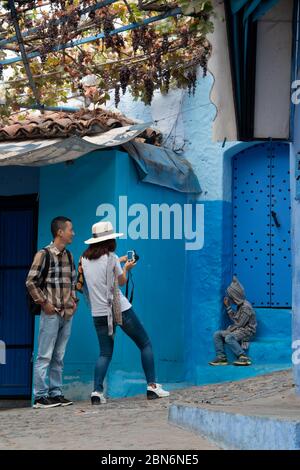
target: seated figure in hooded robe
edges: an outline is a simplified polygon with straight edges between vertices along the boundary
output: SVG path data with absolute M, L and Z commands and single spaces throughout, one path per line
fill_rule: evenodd
M 245 290 L 236 277 L 234 277 L 230 285 L 226 290 L 226 296 L 224 299 L 224 303 L 228 315 L 232 323 L 226 330 L 221 330 L 214 333 L 214 341 L 216 353 L 216 358 L 212 361 L 208 363 L 213 366 L 222 365 L 229 365 L 225 350 L 225 345 L 226 343 L 237 358 L 233 364 L 239 366 L 246 366 L 251 365 L 251 361 L 244 351 L 248 348 L 248 344 L 255 334 L 257 325 L 255 311 L 252 306 L 251 303 L 246 300 Z M 231 307 L 232 303 L 237 306 L 236 311 Z

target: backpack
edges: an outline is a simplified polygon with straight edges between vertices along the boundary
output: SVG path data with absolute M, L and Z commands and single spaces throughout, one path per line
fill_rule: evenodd
M 43 290 L 45 286 L 45 282 L 47 277 L 50 265 L 50 254 L 48 249 L 44 247 L 45 255 L 45 265 L 41 273 L 41 277 L 42 277 L 41 281 L 39 285 L 40 289 Z M 33 315 L 40 315 L 41 311 L 41 305 L 34 302 L 34 301 L 29 292 L 27 290 L 27 300 L 28 308 L 29 312 Z M 72 260 L 71 253 L 67 250 L 66 249 L 70 265 L 71 266 L 73 265 Z

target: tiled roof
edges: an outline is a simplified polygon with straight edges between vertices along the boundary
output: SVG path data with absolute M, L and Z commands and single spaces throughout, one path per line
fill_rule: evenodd
M 27 113 L 26 118 L 20 121 L 17 117 L 12 117 L 4 124 L 0 122 L 0 141 L 15 140 L 22 140 L 40 138 L 55 138 L 68 137 L 74 135 L 80 136 L 93 135 L 105 132 L 111 129 L 136 124 L 133 120 L 129 119 L 121 114 L 102 109 L 97 109 L 93 111 L 87 110 L 81 110 L 75 113 L 69 112 L 46 112 L 37 114 L 32 112 Z M 161 141 L 161 133 L 151 128 L 147 128 L 141 136 L 148 143 L 159 145 Z

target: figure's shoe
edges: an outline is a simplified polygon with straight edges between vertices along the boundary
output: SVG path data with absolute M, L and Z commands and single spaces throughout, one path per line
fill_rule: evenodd
M 252 363 L 249 357 L 245 355 L 240 355 L 238 358 L 233 364 L 237 366 L 248 366 L 252 364 Z
M 95 391 L 91 393 L 91 404 L 94 405 L 106 404 L 107 401 L 103 393 Z
M 161 384 L 156 383 L 155 386 L 156 387 L 153 387 L 150 385 L 147 386 L 147 399 L 150 400 L 160 398 L 169 397 L 170 393 L 162 388 Z
M 216 366 L 225 366 L 229 364 L 227 359 L 226 357 L 224 358 L 220 357 L 216 357 L 213 361 L 209 362 L 209 365 Z

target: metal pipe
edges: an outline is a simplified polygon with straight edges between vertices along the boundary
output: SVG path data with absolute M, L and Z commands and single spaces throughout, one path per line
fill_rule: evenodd
M 133 23 L 114 30 L 110 32 L 111 36 L 128 31 L 140 28 L 142 26 L 146 25 L 165 19 L 169 17 L 173 17 L 181 14 L 182 12 L 181 8 L 177 8 L 169 12 L 156 16 L 148 18 L 138 23 Z M 104 32 L 100 34 L 75 41 L 71 41 L 63 45 L 53 47 L 51 52 L 58 52 L 65 49 L 74 47 L 79 45 L 88 43 L 93 42 L 99 39 L 103 39 L 105 36 Z M 6 65 L 22 61 L 22 58 L 18 56 L 19 57 L 4 60 L 0 60 L 0 64 Z M 33 53 L 27 54 L 27 58 L 32 58 L 40 56 L 40 52 L 35 52 Z
M 37 104 L 40 104 L 40 100 L 38 91 L 35 84 L 30 68 L 29 63 L 24 45 L 19 25 L 18 21 L 18 17 L 14 2 L 14 0 L 9 0 L 9 5 L 11 12 L 11 16 L 14 26 L 20 50 L 26 73 L 28 78 L 29 84 L 33 92 Z
M 37 110 L 63 112 L 77 112 L 83 109 L 83 108 L 68 107 L 60 106 L 48 106 L 40 104 L 32 105 L 27 105 L 19 104 L 20 108 Z
M 95 11 L 104 7 L 113 4 L 120 0 L 104 0 L 100 2 L 99 2 L 92 6 L 88 7 L 84 9 L 80 12 L 82 15 L 88 13 L 92 11 Z M 23 38 L 31 35 L 37 32 L 42 28 L 40 27 L 35 27 L 37 28 L 32 28 L 27 30 L 26 32 L 22 33 Z M 15 42 L 17 39 L 16 35 L 12 37 L 4 40 L 0 40 L 0 48 L 8 43 Z M 66 22 L 69 16 L 67 15 L 66 15 L 61 18 L 54 21 L 53 24 L 58 25 L 58 24 L 62 24 Z

